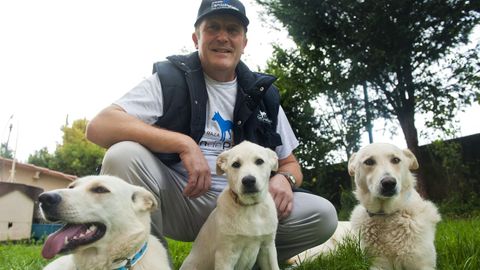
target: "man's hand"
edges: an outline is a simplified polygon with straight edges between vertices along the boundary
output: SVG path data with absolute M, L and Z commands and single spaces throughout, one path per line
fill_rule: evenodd
M 193 143 L 189 144 L 187 148 L 179 154 L 184 166 L 188 173 L 188 183 L 185 188 L 183 192 L 184 196 L 191 198 L 195 198 L 200 196 L 207 192 L 211 185 L 211 174 L 210 169 L 208 163 L 205 158 L 198 145 L 192 140 Z
M 277 209 L 277 213 L 280 219 L 288 217 L 291 213 L 293 205 L 293 192 L 290 184 L 288 180 L 284 176 L 280 174 L 276 174 L 270 179 L 269 186 L 269 191 L 273 198 Z

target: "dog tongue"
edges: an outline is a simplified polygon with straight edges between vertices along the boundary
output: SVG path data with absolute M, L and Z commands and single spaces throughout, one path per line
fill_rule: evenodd
M 70 239 L 74 236 L 79 234 L 85 231 L 85 225 L 67 224 L 59 230 L 49 235 L 47 239 L 44 244 L 42 251 L 42 256 L 47 259 L 51 259 L 62 250 L 65 246 L 65 238 Z

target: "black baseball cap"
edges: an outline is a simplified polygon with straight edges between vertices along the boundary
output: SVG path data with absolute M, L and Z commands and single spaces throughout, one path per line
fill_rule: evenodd
M 230 14 L 236 16 L 241 22 L 246 29 L 248 27 L 249 21 L 246 15 L 245 8 L 243 4 L 237 0 L 202 0 L 201 4 L 198 11 L 197 18 L 194 25 L 196 27 L 206 16 L 214 14 Z

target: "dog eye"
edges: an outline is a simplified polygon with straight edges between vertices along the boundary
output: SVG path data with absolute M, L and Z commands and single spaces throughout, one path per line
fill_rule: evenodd
M 240 168 L 241 164 L 238 162 L 234 162 L 234 164 L 233 162 L 231 166 L 234 168 Z
M 373 166 L 375 164 L 375 160 L 370 158 L 364 161 L 365 166 L 366 165 L 369 166 Z
M 93 187 L 91 190 L 91 192 L 96 193 L 109 193 L 110 191 L 106 188 L 102 186 L 96 186 L 98 187 Z
M 401 160 L 399 158 L 395 157 L 394 158 L 393 157 L 391 161 L 393 164 L 397 164 L 400 163 Z
M 259 160 L 258 158 L 255 162 L 256 165 L 262 165 L 264 162 L 264 160 L 259 158 Z

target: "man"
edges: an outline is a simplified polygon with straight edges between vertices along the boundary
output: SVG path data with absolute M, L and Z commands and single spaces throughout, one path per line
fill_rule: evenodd
M 159 210 L 152 215 L 153 234 L 163 239 L 164 235 L 176 240 L 193 241 L 204 222 L 215 206 L 216 199 L 227 183 L 225 177 L 215 175 L 215 158 L 223 151 L 244 140 L 248 140 L 275 150 L 279 157 L 279 172 L 271 177 L 269 190 L 273 197 L 278 211 L 279 225 L 276 241 L 279 260 L 285 260 L 300 252 L 324 242 L 332 235 L 337 225 L 337 217 L 333 205 L 325 199 L 308 193 L 292 191 L 302 183 L 302 171 L 292 151 L 299 145 L 282 109 L 279 105 L 279 93 L 272 84 L 276 78 L 268 75 L 251 72 L 240 59 L 247 44 L 246 32 L 249 23 L 243 4 L 237 0 L 224 1 L 202 0 L 199 10 L 192 39 L 198 52 L 187 55 L 168 57 L 168 61 L 154 64 L 154 74 L 97 115 L 87 126 L 87 138 L 98 145 L 109 148 L 103 161 L 101 173 L 116 175 L 132 183 L 144 186 L 155 194 L 160 205 Z

